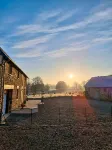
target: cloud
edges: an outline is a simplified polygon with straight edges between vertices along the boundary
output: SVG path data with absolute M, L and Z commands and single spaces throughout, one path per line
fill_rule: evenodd
M 47 53 L 48 56 L 53 58 L 57 58 L 61 57 L 66 56 L 71 52 L 82 51 L 86 50 L 90 47 L 88 46 L 83 47 L 79 46 L 81 47 L 71 47 L 65 48 L 67 47 L 57 50 L 56 50 L 52 52 Z
M 95 42 L 103 42 L 103 43 L 107 42 L 111 42 L 112 41 L 112 37 L 99 37 L 101 38 L 97 38 L 92 41 Z
M 38 19 L 39 17 L 41 21 L 37 23 L 38 22 L 35 22 L 31 24 L 22 25 L 18 26 L 15 32 L 10 35 L 10 37 L 17 36 L 19 36 L 27 34 L 32 35 L 30 34 L 45 33 L 55 33 L 62 32 L 66 31 L 73 30 L 81 29 L 86 27 L 96 25 L 97 27 L 100 22 L 100 24 L 105 22 L 112 21 L 112 17 L 111 16 L 112 12 L 112 8 L 110 7 L 106 7 L 108 8 L 101 8 L 101 11 L 99 8 L 97 11 L 93 11 L 88 14 L 82 21 L 76 22 L 65 26 L 61 26 L 61 28 L 58 23 L 59 23 L 68 19 L 74 15 L 77 11 L 77 10 L 67 12 L 69 13 L 62 12 L 62 10 L 49 11 L 39 14 Z M 57 18 L 55 22 L 49 21 L 51 22 L 47 22 L 45 21 L 51 18 L 55 18 L 53 17 L 57 17 Z M 65 15 L 60 15 L 63 14 Z
M 102 0 L 102 2 L 98 5 L 96 7 L 92 8 L 91 12 L 94 12 L 92 13 L 97 12 L 100 10 L 105 10 L 103 9 L 108 8 L 112 6 L 112 0 Z
M 37 47 L 36 47 L 32 49 L 31 50 L 31 51 L 22 52 L 18 54 L 15 55 L 15 57 L 24 58 L 37 58 L 35 57 L 48 58 L 46 59 L 51 58 L 58 58 L 66 56 L 71 52 L 82 51 L 89 50 L 87 49 L 91 46 L 88 44 L 84 43 L 84 41 L 82 42 L 78 42 L 74 43 L 74 45 L 72 44 L 67 47 L 63 47 L 59 49 L 54 49 L 56 50 L 49 51 L 49 47 L 47 47 L 43 46 L 45 47 L 40 46 L 37 50 Z
M 17 31 L 14 33 L 10 35 L 10 37 L 23 35 L 26 34 L 34 34 L 40 32 L 44 32 L 49 29 L 48 28 L 48 27 L 45 26 L 41 24 L 42 25 L 37 24 L 39 25 L 35 24 L 32 24 L 28 25 L 19 25 L 21 26 L 17 27 Z
M 35 47 L 36 45 L 44 43 L 48 41 L 56 35 L 57 34 L 50 34 L 48 35 L 47 35 L 40 37 L 29 40 L 24 41 L 17 43 L 16 44 L 12 46 L 12 48 L 21 49 L 26 48 Z
M 95 13 L 87 19 L 87 22 L 90 23 L 94 23 L 99 21 L 103 21 L 112 20 L 111 13 L 112 15 L 112 8 L 106 8 L 106 9 L 99 11 Z
M 75 11 L 71 11 L 66 13 L 62 16 L 59 17 L 56 21 L 56 23 L 59 23 L 64 21 L 72 17 L 77 11 L 76 9 Z
M 66 51 L 63 49 L 58 49 L 60 50 L 55 50 L 48 52 L 45 53 L 46 56 L 52 58 L 57 58 L 62 57 L 67 55 Z
M 75 23 L 70 25 L 57 28 L 49 30 L 49 32 L 60 32 L 70 30 L 74 30 L 78 28 L 84 27 L 90 24 L 97 23 L 95 22 L 99 23 L 97 22 L 102 21 L 112 20 L 111 13 L 112 15 L 112 8 L 107 8 L 106 10 L 105 8 L 105 13 L 103 9 L 103 11 L 96 12 L 95 14 L 90 15 L 90 16 L 85 18 L 83 21 Z
M 39 14 L 39 16 L 38 16 L 40 20 L 44 20 L 44 21 L 49 19 L 52 18 L 59 16 L 59 15 L 61 12 L 61 10 L 54 10 L 56 11 L 52 10 L 50 11 L 44 12 Z
M 14 37 L 15 38 L 17 39 L 13 46 L 12 47 L 12 48 L 17 49 L 15 57 L 22 58 L 43 58 L 47 59 L 52 58 L 56 58 L 65 57 L 77 51 L 85 51 L 91 49 L 95 46 L 97 50 L 104 44 L 108 42 L 112 41 L 112 37 L 111 39 L 112 34 L 111 29 L 107 28 L 111 25 L 112 17 L 111 18 L 112 10 L 112 9 L 109 5 L 107 8 L 103 6 L 101 9 L 97 9 L 93 11 L 90 11 L 87 16 L 84 16 L 83 19 L 74 23 L 68 24 L 68 19 L 74 17 L 72 16 L 76 13 L 74 9 L 74 11 L 65 12 L 61 10 L 53 11 L 51 12 L 49 11 L 39 14 L 38 18 L 40 18 L 40 20 L 38 23 L 34 21 L 30 24 L 19 25 L 16 29 L 16 32 L 12 33 L 11 38 L 13 39 L 13 35 L 14 36 L 18 36 L 19 37 Z M 66 25 L 60 26 L 59 22 L 60 23 L 64 21 L 69 25 Z M 24 35 L 29 36 L 27 37 L 31 39 L 30 40 L 26 40 Z M 44 36 L 40 36 L 41 34 L 39 33 L 45 34 Z M 24 39 L 23 41 L 19 41 L 19 39 Z M 39 47 L 43 45 L 47 47 Z M 59 35 L 55 38 L 54 38 L 57 34 Z M 19 51 L 19 49 L 21 49 L 24 51 Z M 97 48 L 98 45 L 98 49 Z
M 105 21 L 112 20 L 111 13 L 112 15 L 112 8 L 108 8 L 106 9 L 101 11 L 95 12 L 97 13 L 92 14 L 87 17 L 82 21 L 75 23 L 65 26 L 59 27 L 54 28 L 52 25 L 46 26 L 46 23 L 44 26 L 43 24 L 37 25 L 34 24 L 30 25 L 26 25 L 20 26 L 18 27 L 19 31 L 16 32 L 15 35 L 26 34 L 24 33 L 29 33 L 29 34 L 42 32 L 45 33 L 53 33 L 66 31 L 70 30 L 74 30 L 80 28 L 87 27 L 85 26 L 100 22 Z M 59 20 L 55 22 L 57 22 L 65 19 L 68 19 L 66 18 L 70 16 L 69 15 L 64 17 L 63 15 L 63 18 L 59 18 Z M 72 11 L 70 15 L 74 14 L 73 13 Z
M 74 35 L 67 36 L 69 37 L 66 39 L 74 39 L 83 37 L 87 35 L 87 33 L 74 33 Z
M 36 46 L 33 48 L 26 49 L 26 51 L 23 51 L 19 52 L 15 55 L 13 55 L 13 57 L 22 58 L 31 58 L 38 57 L 43 55 L 45 50 L 49 47 L 41 45 L 40 45 L 38 47 Z
M 42 56 L 41 55 L 42 52 L 39 50 L 35 50 L 37 51 L 32 51 L 18 54 L 16 54 L 16 56 L 13 57 L 22 58 L 30 58 Z

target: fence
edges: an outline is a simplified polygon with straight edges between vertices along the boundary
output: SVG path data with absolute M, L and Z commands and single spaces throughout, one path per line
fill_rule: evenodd
M 112 121 L 112 109 L 110 109 L 110 114 L 106 114 L 91 112 L 90 108 L 84 107 L 86 108 L 80 109 L 78 109 L 74 108 L 70 105 L 66 107 L 59 106 L 59 107 L 52 106 L 52 108 L 46 108 L 44 105 L 38 109 L 38 113 L 37 111 L 36 113 L 34 109 L 28 109 L 28 113 L 22 113 L 16 114 L 18 113 L 13 113 L 6 119 L 4 118 L 6 122 L 7 125 L 12 126 L 31 126 L 35 127 L 40 126 L 63 126 L 72 125 L 80 123 L 87 124 L 92 123 L 92 124 L 104 122 L 104 123 Z

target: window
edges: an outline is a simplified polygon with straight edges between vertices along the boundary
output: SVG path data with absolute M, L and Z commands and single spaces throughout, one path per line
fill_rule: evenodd
M 9 68 L 9 74 L 12 74 L 12 65 L 10 63 Z
M 16 98 L 18 99 L 19 91 L 17 88 Z

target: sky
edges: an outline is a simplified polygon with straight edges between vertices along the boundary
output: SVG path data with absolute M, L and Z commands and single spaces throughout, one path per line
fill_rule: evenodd
M 29 77 L 31 79 L 37 76 L 41 77 L 45 83 L 54 84 L 61 80 L 65 82 L 70 85 L 75 81 L 80 82 L 85 81 L 89 79 L 94 76 L 108 75 L 112 74 L 112 0 L 47 0 L 0 0 L 0 45 L 7 53 L 22 69 Z M 73 73 L 73 77 L 71 80 L 68 76 Z

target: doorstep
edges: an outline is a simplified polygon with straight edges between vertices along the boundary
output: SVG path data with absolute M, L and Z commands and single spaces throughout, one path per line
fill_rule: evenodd
M 9 116 L 11 113 L 6 113 L 8 114 L 2 115 L 2 118 L 1 125 L 6 125 L 6 121 L 5 121 Z

